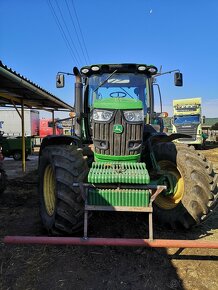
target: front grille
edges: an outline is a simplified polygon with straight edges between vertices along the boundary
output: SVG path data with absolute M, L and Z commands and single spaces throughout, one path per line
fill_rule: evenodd
M 121 155 L 131 155 L 140 154 L 141 150 L 143 131 L 143 121 L 139 124 L 133 124 L 127 123 L 123 117 L 121 110 L 116 110 L 114 117 L 111 122 L 106 123 L 102 123 L 94 121 L 92 121 L 93 129 L 93 140 L 96 153 L 101 154 L 120 156 Z M 123 127 L 123 132 L 120 134 L 114 133 L 113 129 L 115 124 L 121 124 Z
M 197 129 L 198 125 L 191 124 L 191 125 L 176 126 L 177 132 L 177 133 L 186 134 L 192 136 L 192 138 L 180 138 L 179 141 L 195 141 L 197 136 Z

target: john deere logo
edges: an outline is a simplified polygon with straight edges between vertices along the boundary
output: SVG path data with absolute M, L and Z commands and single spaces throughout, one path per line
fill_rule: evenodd
M 119 124 L 115 124 L 117 125 L 114 125 L 113 130 L 114 133 L 121 134 L 123 131 L 123 126 Z

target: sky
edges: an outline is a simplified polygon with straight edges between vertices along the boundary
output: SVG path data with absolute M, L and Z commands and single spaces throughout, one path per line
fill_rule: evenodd
M 137 63 L 152 64 L 158 67 L 162 67 L 162 72 L 178 69 L 183 73 L 184 87 L 174 87 L 173 74 L 168 74 L 158 77 L 157 81 L 161 88 L 163 110 L 172 115 L 172 99 L 202 97 L 203 113 L 207 117 L 218 117 L 218 0 L 185 0 L 181 1 L 171 0 L 112 0 L 108 1 L 94 0 L 0 0 L 0 60 L 6 65 L 38 85 L 71 105 L 74 105 L 74 79 L 71 75 L 65 78 L 65 88 L 57 89 L 55 85 L 56 74 L 60 71 L 72 73 L 73 67 L 101 63 Z

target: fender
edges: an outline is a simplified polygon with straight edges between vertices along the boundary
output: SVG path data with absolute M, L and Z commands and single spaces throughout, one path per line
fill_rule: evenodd
M 43 138 L 40 148 L 39 155 L 40 156 L 43 149 L 47 146 L 52 145 L 70 145 L 72 143 L 79 147 L 82 147 L 82 143 L 80 138 L 76 136 L 58 135 L 50 135 Z
M 164 134 L 166 133 L 162 133 L 156 132 L 158 133 L 154 133 L 147 139 L 145 144 L 148 148 L 148 150 L 152 166 L 157 172 L 160 170 L 158 163 L 157 163 L 155 155 L 153 150 L 153 146 L 155 143 L 166 142 L 171 142 L 176 139 L 181 138 L 191 138 L 192 136 L 184 134 L 174 133 L 170 135 Z

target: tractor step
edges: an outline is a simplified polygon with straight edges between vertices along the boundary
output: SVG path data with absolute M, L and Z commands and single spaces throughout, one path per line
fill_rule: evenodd
M 118 187 L 114 184 L 107 184 L 107 189 L 100 189 L 97 187 L 103 187 L 106 185 L 102 184 L 78 183 L 73 183 L 73 187 L 80 187 L 80 189 L 85 201 L 84 220 L 84 238 L 87 239 L 88 225 L 88 211 L 115 211 L 138 212 L 147 212 L 149 217 L 149 240 L 153 240 L 153 208 L 152 204 L 155 199 L 162 191 L 166 189 L 166 186 L 162 185 L 154 185 L 150 184 L 144 185 L 125 185 L 130 189 L 122 189 Z M 121 201 L 122 195 L 126 195 L 124 200 L 127 202 L 135 201 L 136 205 L 132 205 L 128 206 L 128 203 L 123 204 Z M 114 201 L 110 200 L 110 197 L 113 195 Z M 138 189 L 133 189 L 134 186 L 140 188 Z M 111 204 L 113 202 L 117 203 L 119 205 Z M 92 192 L 90 198 L 89 196 L 90 192 Z

